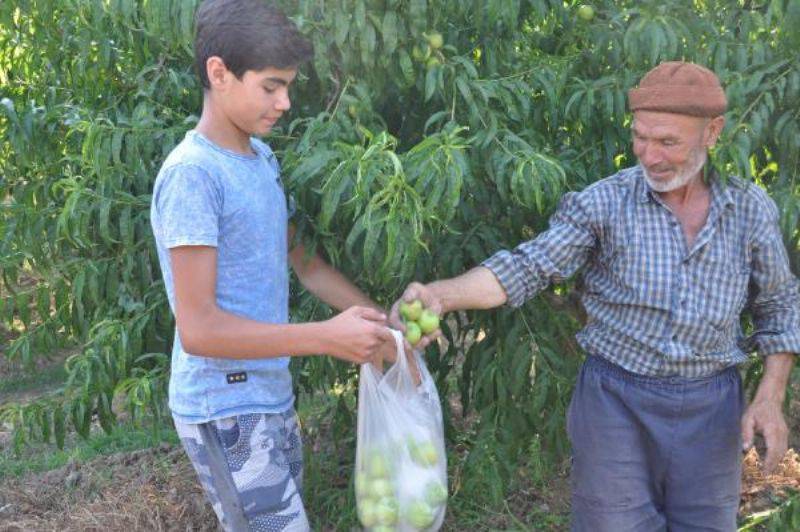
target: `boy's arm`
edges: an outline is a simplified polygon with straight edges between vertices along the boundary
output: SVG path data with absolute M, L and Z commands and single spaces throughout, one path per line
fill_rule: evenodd
M 293 356 L 326 353 L 350 362 L 360 363 L 369 362 L 387 341 L 393 341 L 390 330 L 384 326 L 386 316 L 375 309 L 355 306 L 327 321 L 301 324 L 269 324 L 234 315 L 219 308 L 216 302 L 217 249 L 209 246 L 182 246 L 169 249 L 175 290 L 175 309 L 177 329 L 184 349 L 192 354 L 225 358 L 265 358 L 289 355 Z
M 314 253 L 307 257 L 305 248 L 302 243 L 296 243 L 289 253 L 289 261 L 298 278 L 306 289 L 328 305 L 339 310 L 343 310 L 356 305 L 377 310 L 382 314 L 386 313 L 381 307 L 337 270 L 322 259 L 318 254 Z M 395 362 L 396 348 L 393 338 L 389 338 L 378 350 L 376 359 L 389 362 Z M 295 226 L 289 223 L 288 240 L 291 247 L 295 234 Z M 411 346 L 406 342 L 406 351 L 411 353 Z M 412 357 L 410 360 L 416 373 L 415 364 Z
M 302 243 L 297 243 L 289 253 L 289 261 L 299 280 L 306 289 L 328 305 L 339 310 L 343 310 L 355 305 L 372 308 L 382 313 L 385 311 L 336 269 L 324 261 L 318 254 L 313 253 L 306 258 L 306 250 Z M 290 223 L 288 234 L 288 240 L 291 246 L 294 237 L 295 229 Z

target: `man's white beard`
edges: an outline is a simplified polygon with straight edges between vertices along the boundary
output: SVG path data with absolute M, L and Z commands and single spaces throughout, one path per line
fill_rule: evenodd
M 705 164 L 707 160 L 707 152 L 701 147 L 694 150 L 689 160 L 682 169 L 678 170 L 674 176 L 667 181 L 658 181 L 651 178 L 646 169 L 639 160 L 640 167 L 642 167 L 645 178 L 649 186 L 656 192 L 669 192 L 681 188 L 687 184 L 698 174 Z

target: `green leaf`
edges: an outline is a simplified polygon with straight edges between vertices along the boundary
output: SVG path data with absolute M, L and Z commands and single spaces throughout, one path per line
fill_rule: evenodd
M 426 102 L 429 101 L 435 92 L 437 87 L 437 68 L 433 67 L 428 69 L 426 74 L 425 83 L 425 95 L 424 99 Z
M 394 51 L 397 45 L 398 40 L 397 29 L 397 14 L 393 11 L 387 11 L 384 16 L 382 27 L 382 36 L 384 48 L 384 53 L 391 55 Z

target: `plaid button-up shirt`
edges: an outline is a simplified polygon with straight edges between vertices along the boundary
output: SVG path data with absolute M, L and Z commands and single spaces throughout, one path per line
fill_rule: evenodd
M 711 180 L 711 204 L 707 220 L 689 249 L 678 219 L 646 182 L 639 165 L 593 184 L 582 191 L 565 194 L 546 231 L 511 251 L 500 251 L 482 263 L 496 275 L 507 294 L 509 306 L 519 306 L 552 282 L 566 279 L 583 267 L 582 301 L 589 320 L 576 339 L 588 353 L 601 356 L 632 372 L 654 376 L 704 377 L 746 360 L 751 350 L 767 355 L 782 352 L 800 353 L 800 300 L 798 282 L 790 270 L 787 255 L 778 226 L 777 206 L 761 188 L 734 177 L 724 187 L 717 178 Z M 739 319 L 744 310 L 751 312 L 755 333 L 744 339 Z

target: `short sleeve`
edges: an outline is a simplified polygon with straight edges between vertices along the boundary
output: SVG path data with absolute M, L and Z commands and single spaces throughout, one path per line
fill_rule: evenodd
M 155 186 L 153 205 L 156 211 L 157 223 L 154 228 L 157 237 L 166 248 L 193 245 L 217 246 L 219 231 L 219 221 L 222 210 L 223 197 L 221 189 L 211 175 L 198 166 L 181 164 L 167 169 L 159 178 Z

